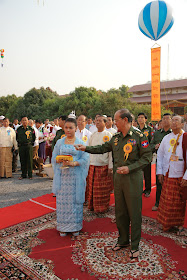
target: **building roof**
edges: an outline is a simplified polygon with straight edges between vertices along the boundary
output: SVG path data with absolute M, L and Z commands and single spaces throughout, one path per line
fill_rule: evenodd
M 167 89 L 176 88 L 187 87 L 187 79 L 182 79 L 180 80 L 164 81 L 163 80 L 160 84 L 160 89 Z M 151 91 L 151 83 L 147 83 L 147 84 L 136 85 L 132 87 L 127 91 L 131 93 L 140 92 Z
M 160 96 L 161 100 L 161 102 L 165 102 L 173 100 L 185 100 L 186 102 L 187 98 L 187 94 L 185 93 L 178 93 L 176 94 L 172 94 L 162 95 Z M 140 103 L 151 103 L 151 96 L 143 96 L 141 97 L 132 97 L 129 99 L 133 102 Z

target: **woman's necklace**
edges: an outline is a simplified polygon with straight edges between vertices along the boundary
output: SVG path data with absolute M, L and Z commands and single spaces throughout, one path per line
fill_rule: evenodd
M 66 141 L 70 143 L 74 142 L 75 140 L 75 138 L 71 139 L 66 138 Z

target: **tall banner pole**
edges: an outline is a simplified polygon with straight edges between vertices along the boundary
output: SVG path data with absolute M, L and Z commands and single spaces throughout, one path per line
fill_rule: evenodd
M 161 118 L 161 112 L 160 93 L 160 61 L 161 47 L 156 47 L 158 48 L 151 48 L 151 120 L 154 121 L 159 121 Z

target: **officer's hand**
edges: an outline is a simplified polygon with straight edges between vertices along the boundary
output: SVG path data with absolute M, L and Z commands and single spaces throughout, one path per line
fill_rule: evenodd
M 85 151 L 86 147 L 86 146 L 79 144 L 75 145 L 74 146 L 76 150 Z
M 128 166 L 121 166 L 123 167 L 118 167 L 117 169 L 117 173 L 122 174 L 128 174 L 129 173 L 129 169 Z
M 164 175 L 162 174 L 158 174 L 158 179 L 161 184 L 163 184 L 164 180 Z

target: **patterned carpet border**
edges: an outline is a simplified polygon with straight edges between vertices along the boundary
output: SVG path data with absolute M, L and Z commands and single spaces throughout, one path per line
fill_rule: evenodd
M 49 260 L 42 259 L 40 260 L 35 260 L 28 257 L 34 247 L 40 245 L 45 242 L 37 237 L 40 231 L 47 229 L 54 229 L 56 226 L 56 213 L 54 212 L 37 218 L 0 230 L 0 279 L 10 279 L 57 280 L 61 279 L 54 275 L 54 264 Z M 98 252 L 98 248 L 105 248 L 110 247 L 112 242 L 117 238 L 117 232 L 103 233 L 97 232 L 90 235 L 86 233 L 81 234 L 77 239 L 71 241 L 75 243 L 73 246 L 72 259 L 75 264 L 80 266 L 81 271 L 88 271 L 89 274 L 98 277 L 98 279 L 124 279 L 121 275 L 119 263 L 121 262 L 126 267 L 126 271 L 128 271 L 128 265 L 129 261 L 127 251 L 120 251 L 115 255 L 102 250 Z M 165 233 L 160 230 L 157 221 L 148 217 L 143 217 L 142 226 L 142 232 L 154 236 L 162 236 L 173 240 L 176 244 L 182 248 L 187 248 L 187 230 L 184 231 L 184 236 L 178 237 L 175 230 L 170 232 Z M 142 239 L 141 244 L 141 248 L 151 248 L 155 253 L 158 259 L 158 251 L 164 259 L 167 257 L 165 264 L 165 268 L 168 268 L 168 279 L 187 279 L 187 277 L 182 271 L 176 272 L 174 268 L 176 264 L 170 258 L 165 250 L 165 248 L 159 245 L 153 244 L 149 241 Z M 102 255 L 106 260 L 105 266 L 109 269 L 109 272 L 99 273 L 100 269 L 99 262 L 96 268 L 92 265 L 91 266 L 89 261 L 85 263 L 85 260 L 89 260 L 89 250 L 93 251 L 93 239 L 97 240 L 98 246 L 95 250 L 96 254 L 92 261 L 96 262 L 97 257 Z M 88 210 L 84 206 L 84 221 L 89 222 L 99 218 L 109 218 L 113 223 L 115 219 L 114 207 L 111 207 L 107 213 L 98 215 Z M 142 271 L 142 267 L 148 267 L 148 259 L 146 263 L 142 259 L 139 265 L 143 278 L 139 279 L 163 279 L 156 276 L 158 275 L 151 276 L 147 278 Z M 114 258 L 119 268 L 117 272 L 119 278 L 115 278 L 110 266 Z M 143 257 L 146 258 L 147 251 L 142 249 Z M 164 271 L 164 268 L 157 267 L 156 270 Z M 137 262 L 133 265 L 137 268 Z M 128 280 L 132 278 L 124 278 Z M 105 246 L 100 245 L 105 244 Z

